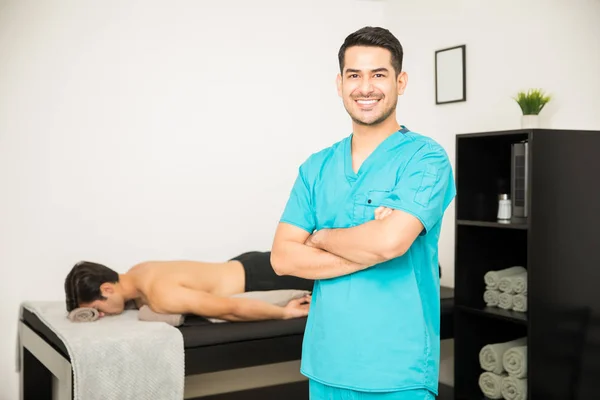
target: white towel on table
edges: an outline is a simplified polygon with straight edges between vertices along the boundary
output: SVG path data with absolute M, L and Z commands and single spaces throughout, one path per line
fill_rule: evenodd
M 509 310 L 513 308 L 513 299 L 514 295 L 507 293 L 501 293 L 499 296 L 499 300 L 498 307 L 499 307 L 505 310 Z
M 480 376 L 478 381 L 480 389 L 485 396 L 490 399 L 502 399 L 502 380 L 507 375 L 503 374 L 497 374 L 490 372 L 483 372 Z
M 22 304 L 22 308 L 31 311 L 51 330 L 61 339 L 67 349 L 73 371 L 73 400 L 105 400 L 150 399 L 179 400 L 183 399 L 185 378 L 183 337 L 179 329 L 162 322 L 147 322 L 138 320 L 138 310 L 125 310 L 121 315 L 107 316 L 91 322 L 72 322 L 68 319 L 64 301 L 58 302 L 27 302 Z
M 484 281 L 487 289 L 499 289 L 499 282 L 503 277 L 515 275 L 523 273 L 527 271 L 524 267 L 520 266 L 515 266 L 507 268 L 501 270 L 489 271 L 484 275 Z
M 527 346 L 517 346 L 509 349 L 504 353 L 503 358 L 503 367 L 506 372 L 511 376 L 518 378 L 527 378 Z
M 513 310 L 519 312 L 527 312 L 527 295 L 521 294 L 516 294 L 514 295 L 513 296 Z
M 503 377 L 502 384 L 502 396 L 507 400 L 527 400 L 527 379 L 522 379 L 510 376 L 505 376 L 507 377 Z
M 502 292 L 513 294 L 517 293 L 517 285 L 521 292 L 526 289 L 527 277 L 527 272 L 523 272 L 525 273 L 521 273 L 514 275 L 506 276 L 502 277 L 499 281 L 498 289 Z
M 490 344 L 483 346 L 479 354 L 479 359 L 481 368 L 486 371 L 498 374 L 505 372 L 503 365 L 503 357 L 505 352 L 511 348 L 519 346 L 523 346 L 527 345 L 527 338 L 525 337 L 505 342 Z
M 500 292 L 497 290 L 489 289 L 491 290 L 486 290 L 484 293 L 484 301 L 488 307 L 494 307 L 498 306 L 499 302 L 499 298 Z

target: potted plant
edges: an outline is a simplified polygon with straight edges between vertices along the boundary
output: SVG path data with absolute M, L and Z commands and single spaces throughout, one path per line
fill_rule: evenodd
M 551 96 L 547 95 L 540 89 L 530 89 L 526 92 L 518 92 L 517 96 L 513 98 L 517 103 L 521 109 L 522 113 L 522 128 L 535 128 L 539 127 L 539 114 L 547 103 L 551 100 Z

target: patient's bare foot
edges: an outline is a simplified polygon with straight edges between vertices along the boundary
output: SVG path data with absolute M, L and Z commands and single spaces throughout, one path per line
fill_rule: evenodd
M 309 311 L 311 297 L 312 296 L 308 295 L 301 298 L 296 299 L 292 300 L 285 306 L 284 315 L 284 319 L 288 319 L 299 318 L 307 316 Z

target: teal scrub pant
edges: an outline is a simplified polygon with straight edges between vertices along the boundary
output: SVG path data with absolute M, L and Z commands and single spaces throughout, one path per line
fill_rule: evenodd
M 341 388 L 334 387 L 322 384 L 311 379 L 309 382 L 309 399 L 312 400 L 435 400 L 435 395 L 427 389 L 404 390 L 391 392 L 364 392 Z

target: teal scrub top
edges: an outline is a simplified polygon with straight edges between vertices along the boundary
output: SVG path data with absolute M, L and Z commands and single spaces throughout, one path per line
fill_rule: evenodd
M 325 149 L 313 154 L 302 164 L 280 221 L 300 227 L 310 233 L 326 228 L 349 228 L 374 219 L 375 208 L 385 206 L 412 214 L 422 222 L 424 229 L 406 253 L 399 257 L 352 274 L 329 279 L 317 280 L 314 285 L 312 301 L 304 336 L 301 373 L 309 378 L 328 385 L 362 391 L 391 391 L 415 388 L 426 388 L 437 394 L 439 368 L 440 312 L 438 244 L 443 214 L 455 195 L 453 172 L 447 155 L 443 148 L 432 139 L 403 128 L 385 139 L 363 163 L 357 174 L 352 170 L 351 135 Z

